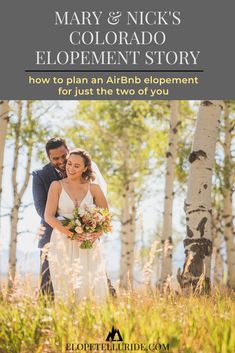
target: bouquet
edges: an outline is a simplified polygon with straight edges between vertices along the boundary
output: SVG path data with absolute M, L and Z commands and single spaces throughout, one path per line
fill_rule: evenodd
M 80 248 L 85 249 L 92 248 L 92 240 L 91 242 L 92 237 L 91 233 L 97 233 L 102 232 L 106 233 L 112 231 L 111 220 L 111 215 L 108 209 L 99 208 L 93 205 L 86 205 L 74 209 L 72 220 L 64 217 L 62 221 L 63 226 L 67 226 L 69 230 L 74 234 L 69 239 L 75 240 L 79 240 L 79 236 L 86 236 L 86 240 L 82 241 Z

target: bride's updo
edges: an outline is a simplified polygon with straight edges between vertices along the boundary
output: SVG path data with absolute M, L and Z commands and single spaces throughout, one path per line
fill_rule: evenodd
M 95 174 L 92 169 L 91 160 L 91 158 L 89 154 L 86 150 L 78 148 L 75 148 L 69 152 L 68 158 L 72 155 L 77 155 L 83 158 L 84 163 L 85 167 L 87 167 L 86 171 L 82 173 L 82 176 L 84 180 L 89 181 L 94 181 L 95 179 Z

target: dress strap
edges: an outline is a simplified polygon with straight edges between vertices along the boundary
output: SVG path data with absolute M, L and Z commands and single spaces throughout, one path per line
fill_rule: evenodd
M 61 188 L 61 192 L 64 191 L 65 191 L 62 180 L 58 180 L 60 184 Z
M 92 193 L 91 192 L 91 184 L 89 181 L 88 184 L 87 194 L 89 194 L 93 197 Z

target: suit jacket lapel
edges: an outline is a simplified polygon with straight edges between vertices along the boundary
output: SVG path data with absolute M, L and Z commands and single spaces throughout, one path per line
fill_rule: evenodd
M 54 167 L 50 164 L 48 165 L 49 169 L 48 167 L 48 173 L 50 177 L 51 181 L 51 182 L 57 180 L 61 180 L 61 177 Z

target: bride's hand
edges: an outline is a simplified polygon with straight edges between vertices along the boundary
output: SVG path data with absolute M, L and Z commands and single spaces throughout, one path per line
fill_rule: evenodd
M 98 232 L 94 233 L 91 233 L 92 238 L 91 239 L 92 244 L 93 243 L 103 235 L 103 232 Z
M 64 227 L 64 231 L 63 232 L 68 238 L 72 238 L 73 234 L 73 232 L 72 232 L 66 227 Z
M 77 240 L 80 241 L 85 241 L 87 239 L 86 236 L 85 236 L 81 234 L 77 234 Z

